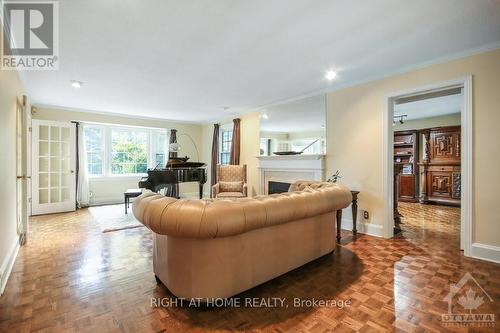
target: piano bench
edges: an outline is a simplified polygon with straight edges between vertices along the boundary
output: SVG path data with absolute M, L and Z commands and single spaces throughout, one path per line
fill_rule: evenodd
M 139 196 L 142 194 L 142 190 L 140 189 L 127 189 L 124 193 L 125 215 L 126 213 L 127 215 L 127 210 L 129 206 L 130 202 L 130 198 L 134 198 Z

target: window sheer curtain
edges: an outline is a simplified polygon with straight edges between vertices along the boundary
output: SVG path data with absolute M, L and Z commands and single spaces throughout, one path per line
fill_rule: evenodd
M 85 128 L 85 124 L 81 123 L 77 123 L 78 143 L 78 164 L 77 187 L 77 204 L 78 208 L 88 207 L 90 199 L 89 186 L 89 181 L 87 165 L 87 152 L 86 148 L 84 132 Z
M 213 139 L 212 143 L 211 162 L 211 192 L 212 190 L 212 186 L 216 184 L 217 182 L 217 167 L 219 156 L 219 139 L 220 125 L 218 124 L 214 124 Z

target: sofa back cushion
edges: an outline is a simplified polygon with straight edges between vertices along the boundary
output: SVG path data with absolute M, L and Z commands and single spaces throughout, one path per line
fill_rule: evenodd
M 293 183 L 291 185 L 288 192 L 290 192 L 303 191 L 307 189 L 311 190 L 315 190 L 331 186 L 334 183 L 324 182 L 316 182 L 308 181 L 304 180 L 304 181 L 300 180 Z
M 294 188 L 300 187 L 304 190 L 264 196 L 258 196 L 236 200 L 210 200 L 177 199 L 160 195 L 147 190 L 134 201 L 133 207 L 134 217 L 156 233 L 175 237 L 208 238 L 220 238 L 239 234 L 249 231 L 289 222 L 324 214 L 348 207 L 352 200 L 352 195 L 348 188 L 340 184 L 325 183 L 306 181 L 300 181 L 293 184 Z

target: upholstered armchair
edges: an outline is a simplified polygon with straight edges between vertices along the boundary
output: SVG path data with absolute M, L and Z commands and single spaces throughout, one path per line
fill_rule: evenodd
M 217 164 L 217 177 L 218 181 L 212 188 L 212 197 L 217 198 L 236 198 L 247 197 L 247 169 L 246 165 L 223 165 Z

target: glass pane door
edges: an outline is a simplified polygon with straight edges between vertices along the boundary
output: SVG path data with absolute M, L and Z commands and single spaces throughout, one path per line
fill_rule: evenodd
M 76 143 L 75 140 L 75 124 L 69 123 L 33 120 L 33 214 L 42 214 L 66 211 L 75 210 L 75 184 L 76 186 L 75 169 Z

